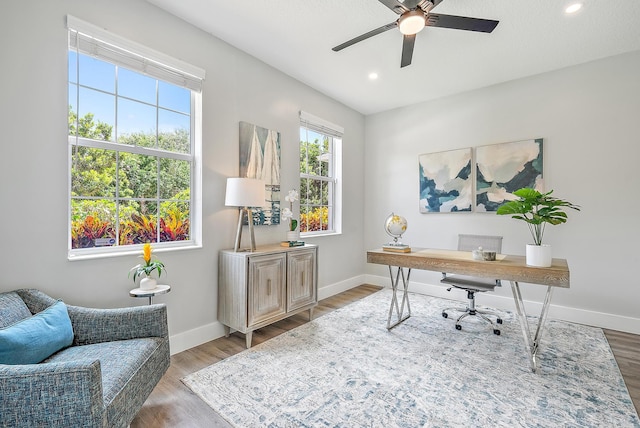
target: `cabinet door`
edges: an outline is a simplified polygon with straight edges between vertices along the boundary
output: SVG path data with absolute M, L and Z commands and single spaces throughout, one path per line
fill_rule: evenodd
M 258 256 L 249 257 L 248 295 L 248 302 L 247 325 L 252 326 L 268 319 L 286 312 L 285 303 L 285 293 L 286 285 L 285 281 L 286 263 L 286 253 Z
M 288 255 L 287 278 L 288 276 L 287 303 L 288 312 L 316 302 L 316 252 L 312 248 L 311 250 L 292 251 Z

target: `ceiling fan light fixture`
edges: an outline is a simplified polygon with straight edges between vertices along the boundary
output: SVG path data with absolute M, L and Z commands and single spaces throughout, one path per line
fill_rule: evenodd
M 426 23 L 426 19 L 424 13 L 420 10 L 413 10 L 403 14 L 398 21 L 398 25 L 400 32 L 404 35 L 413 35 L 418 33 L 425 27 Z

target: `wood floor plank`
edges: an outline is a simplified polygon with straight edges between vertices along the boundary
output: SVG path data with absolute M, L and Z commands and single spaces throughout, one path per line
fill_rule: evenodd
M 171 356 L 171 366 L 131 424 L 132 428 L 146 427 L 227 428 L 231 426 L 180 381 L 183 377 L 240 352 L 245 349 L 245 335 L 234 333 L 227 338 L 223 337 Z M 640 414 L 640 335 L 636 335 L 612 330 L 603 330 L 610 345 L 628 389 L 636 410 Z M 320 301 L 314 312 L 314 319 L 356 301 L 378 291 L 380 287 L 365 284 Z M 255 331 L 253 335 L 253 345 L 261 343 L 307 322 L 309 313 L 302 313 Z
M 613 330 L 603 329 L 610 346 L 618 364 L 619 368 L 637 412 L 640 414 L 640 335 L 636 335 L 632 334 Z

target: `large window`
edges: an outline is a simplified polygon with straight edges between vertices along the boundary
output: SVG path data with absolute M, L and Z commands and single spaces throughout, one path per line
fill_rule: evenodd
M 73 257 L 91 254 L 122 252 L 148 242 L 164 246 L 192 246 L 199 241 L 199 209 L 197 205 L 200 179 L 198 164 L 200 149 L 200 86 L 204 73 L 190 66 L 188 72 L 175 65 L 178 61 L 127 41 L 72 17 L 68 17 L 69 37 L 68 65 L 69 193 L 69 256 Z
M 305 236 L 335 233 L 341 233 L 341 158 L 342 128 L 305 112 L 301 112 L 300 139 L 300 232 Z

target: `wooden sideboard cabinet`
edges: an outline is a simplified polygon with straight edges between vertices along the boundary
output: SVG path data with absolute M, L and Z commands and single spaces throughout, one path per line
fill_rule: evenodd
M 225 327 L 225 336 L 229 335 L 232 329 L 245 334 L 247 348 L 251 347 L 252 331 L 308 309 L 310 321 L 313 316 L 313 309 L 317 304 L 317 246 L 308 244 L 300 247 L 283 247 L 278 244 L 260 247 L 252 252 L 235 252 L 231 250 L 224 250 L 219 253 L 218 310 L 218 319 Z

